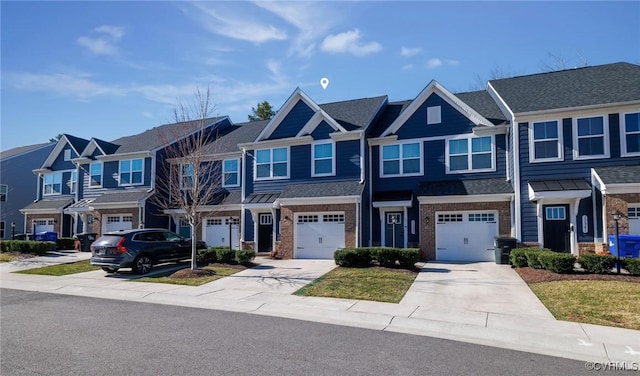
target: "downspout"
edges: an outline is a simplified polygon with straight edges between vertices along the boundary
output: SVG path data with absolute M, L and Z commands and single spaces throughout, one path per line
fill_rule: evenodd
M 240 220 L 240 245 L 242 249 L 242 244 L 245 240 L 245 207 L 243 203 L 245 199 L 246 191 L 245 192 L 246 180 L 246 149 L 242 147 L 241 168 L 241 189 Z
M 360 224 L 361 218 L 361 214 L 360 209 L 361 205 L 361 201 L 360 199 L 356 199 L 356 209 L 355 236 L 356 234 L 355 241 L 355 247 L 358 248 L 360 247 L 360 242 L 361 244 L 360 238 L 360 234 L 359 230 L 361 226 Z
M 364 135 L 363 133 L 360 139 L 360 168 L 361 172 L 360 177 L 360 184 L 363 184 L 365 181 L 365 155 L 364 157 L 365 149 L 365 144 Z
M 369 143 L 368 163 L 369 179 L 370 181 L 368 189 L 369 191 L 369 233 L 368 246 L 372 246 L 373 216 L 373 207 L 372 203 L 373 197 L 372 193 L 373 185 L 374 178 L 372 174 L 372 147 Z
M 516 202 L 515 207 L 515 237 L 521 241 L 522 241 L 521 209 L 522 204 L 521 201 L 521 192 L 520 169 L 520 163 L 519 156 L 520 158 L 519 137 L 519 128 L 515 116 L 511 112 L 511 117 L 513 136 L 512 135 L 513 143 L 513 157 L 514 181 L 513 183 L 516 189 L 514 189 Z

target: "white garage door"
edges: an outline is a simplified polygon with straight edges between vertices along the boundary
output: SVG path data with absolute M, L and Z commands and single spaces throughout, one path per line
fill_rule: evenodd
M 304 213 L 296 214 L 294 219 L 295 223 L 294 235 L 295 249 L 294 258 L 301 258 L 326 259 L 332 259 L 335 251 L 345 246 L 345 215 L 342 213 Z
M 215 246 L 229 246 L 229 227 L 231 221 L 231 229 L 232 249 L 239 249 L 239 218 L 232 218 L 230 222 L 229 217 L 213 217 L 204 219 L 203 228 L 204 240 L 208 246 L 212 247 Z
M 54 219 L 38 219 L 33 221 L 33 222 L 35 226 L 35 233 L 37 234 L 43 232 L 53 232 L 54 230 Z
M 495 261 L 494 244 L 494 237 L 498 235 L 498 212 L 484 212 L 440 212 L 436 213 L 437 220 L 436 227 L 436 260 L 465 261 Z
M 629 205 L 628 210 L 629 232 L 629 234 L 636 235 L 640 235 L 640 205 Z
M 132 215 L 122 214 L 124 215 L 104 215 L 102 220 L 103 226 L 103 232 L 108 232 L 115 231 L 133 229 L 132 223 L 132 219 L 133 219 Z

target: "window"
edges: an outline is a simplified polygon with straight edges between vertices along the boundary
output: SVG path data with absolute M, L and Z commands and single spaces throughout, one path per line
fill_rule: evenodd
M 75 194 L 77 191 L 77 171 L 71 171 L 69 180 L 68 184 L 70 191 L 71 194 Z
M 562 133 L 559 127 L 560 122 L 556 120 L 551 121 L 541 122 L 534 122 L 531 127 L 530 132 L 530 159 L 532 162 L 559 161 L 563 160 L 563 150 Z
M 461 214 L 438 214 L 437 221 L 438 223 L 449 222 L 463 222 L 463 215 Z
M 437 124 L 441 123 L 441 106 L 434 106 L 430 107 L 427 107 L 427 124 Z
M 491 213 L 471 213 L 469 214 L 468 215 L 468 221 L 471 222 L 495 222 L 495 214 Z
M 484 137 L 461 138 L 455 139 L 449 139 L 447 143 L 447 173 L 477 172 L 490 171 L 495 170 L 494 165 L 493 136 L 486 136 Z
M 273 223 L 273 219 L 271 214 L 260 214 L 259 217 L 259 224 L 262 225 L 270 225 Z
M 103 166 L 101 162 L 94 162 L 90 164 L 90 181 L 89 186 L 92 187 L 101 187 L 102 185 L 102 176 Z
M 69 149 L 65 149 L 64 152 L 64 161 L 70 161 L 71 159 L 71 150 Z
M 566 216 L 565 207 L 559 206 L 561 207 L 547 207 L 545 210 L 545 215 L 547 220 L 565 220 Z
M 143 183 L 143 173 L 144 159 L 134 159 L 132 160 L 124 160 L 120 161 L 119 170 L 120 181 L 120 185 L 139 185 Z
M 319 143 L 312 145 L 312 176 L 323 176 L 334 175 L 334 143 Z
M 343 214 L 326 214 L 324 215 L 323 216 L 323 222 L 329 222 L 340 223 L 344 223 L 345 219 L 345 215 Z
M 217 226 L 222 225 L 222 219 L 220 218 L 208 218 L 206 222 L 206 226 Z
M 5 221 L 1 221 L 0 224 L 0 239 L 4 239 L 5 235 L 5 228 L 6 224 Z
M 579 159 L 600 158 L 609 156 L 608 134 L 608 125 L 606 119 L 602 116 L 585 118 L 577 118 L 574 122 L 574 159 Z
M 8 185 L 4 184 L 0 184 L 0 202 L 5 202 L 7 201 Z
M 225 225 L 227 225 L 228 227 L 229 224 L 234 225 L 239 225 L 240 223 L 240 219 L 235 217 L 230 219 L 228 218 L 225 219 Z
M 421 143 L 404 143 L 406 144 L 386 145 L 382 145 L 382 161 L 381 165 L 382 171 L 381 176 L 422 175 L 422 152 Z
M 61 194 L 62 186 L 62 173 L 52 173 L 44 175 L 44 183 L 43 190 L 44 188 L 43 195 L 57 195 Z
M 621 126 L 622 132 L 621 142 L 622 150 L 621 154 L 624 156 L 640 155 L 640 113 L 627 113 L 622 116 L 622 122 Z
M 319 219 L 318 215 L 300 215 L 299 214 L 297 223 L 299 224 L 306 223 L 316 223 L 320 220 Z
M 181 178 L 180 180 L 181 184 L 181 189 L 188 189 L 193 187 L 194 181 L 194 169 L 192 164 L 182 164 L 181 166 L 180 164 Z
M 386 216 L 386 223 L 392 225 L 398 224 L 402 224 L 402 217 L 400 213 L 387 213 Z
M 230 187 L 239 186 L 239 159 L 229 159 L 223 161 L 223 187 Z
M 264 179 L 283 178 L 288 178 L 288 161 L 289 153 L 288 148 L 284 147 L 283 148 L 265 149 L 256 151 L 256 180 Z
M 628 207 L 628 218 L 640 218 L 640 207 Z

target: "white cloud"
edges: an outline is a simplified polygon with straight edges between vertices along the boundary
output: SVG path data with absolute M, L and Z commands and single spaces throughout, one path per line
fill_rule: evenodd
M 228 14 L 222 14 L 220 11 L 219 3 L 196 2 L 192 3 L 196 10 L 187 9 L 187 14 L 199 21 L 208 31 L 231 38 L 256 43 L 262 43 L 273 40 L 285 40 L 288 38 L 286 32 L 272 25 L 265 24 L 256 19 L 252 19 L 246 15 L 241 16 L 235 16 Z
M 27 91 L 35 91 L 50 92 L 67 96 L 73 96 L 83 100 L 102 95 L 122 95 L 126 94 L 126 90 L 112 86 L 100 84 L 91 80 L 91 75 L 82 73 L 78 74 L 67 74 L 63 73 L 49 74 L 39 74 L 21 72 L 17 73 L 8 73 L 6 79 L 16 88 Z
M 153 118 L 153 114 L 152 113 L 147 111 L 143 111 L 142 113 L 143 117 L 148 118 Z
M 76 43 L 88 49 L 92 53 L 98 55 L 117 55 L 118 53 L 117 43 L 125 34 L 123 27 L 104 25 L 96 28 L 92 31 L 98 35 L 92 36 L 81 36 L 76 39 Z
M 306 57 L 312 56 L 315 50 L 317 41 L 340 20 L 339 12 L 333 11 L 333 5 L 329 2 L 320 3 L 298 2 L 264 1 L 254 1 L 255 5 L 279 17 L 298 30 L 298 34 L 293 37 L 292 41 L 288 54 Z
M 406 57 L 411 57 L 416 55 L 421 52 L 421 48 L 411 48 L 403 46 L 401 48 L 401 53 L 400 51 L 401 56 Z
M 427 68 L 431 69 L 434 68 L 440 67 L 443 63 L 441 59 L 437 58 L 432 58 L 427 61 Z
M 364 56 L 369 54 L 378 52 L 382 50 L 382 46 L 377 42 L 363 43 L 360 41 L 361 37 L 359 29 L 354 29 L 354 30 L 327 36 L 321 44 L 321 50 L 322 50 L 328 53 L 349 53 L 358 56 Z

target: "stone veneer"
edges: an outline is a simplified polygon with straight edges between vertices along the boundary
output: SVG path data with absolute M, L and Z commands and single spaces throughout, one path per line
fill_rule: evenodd
M 420 234 L 420 248 L 422 256 L 427 260 L 435 260 L 436 256 L 436 232 L 435 234 L 436 219 L 435 212 L 465 211 L 483 211 L 494 210 L 498 211 L 499 231 L 499 236 L 511 236 L 510 202 L 505 201 L 501 202 L 483 202 L 471 203 L 467 202 L 434 204 L 420 204 L 420 219 L 421 223 Z M 425 224 L 425 218 L 429 218 L 429 222 Z M 461 197 L 461 201 L 464 201 L 464 197 Z
M 629 193 L 627 194 L 609 194 L 604 196 L 604 206 L 603 210 L 605 214 L 606 232 L 605 236 L 611 234 L 615 234 L 615 222 L 612 217 L 612 214 L 617 211 L 622 214 L 621 218 L 618 222 L 619 230 L 620 234 L 629 234 L 629 225 L 627 216 L 629 203 L 640 203 L 640 193 Z
M 357 242 L 356 225 L 356 204 L 323 204 L 321 205 L 308 205 L 282 206 L 280 214 L 281 221 L 280 230 L 280 241 L 276 245 L 277 256 L 284 259 L 289 259 L 293 258 L 294 236 L 293 232 L 294 222 L 294 213 L 312 212 L 316 213 L 327 212 L 344 212 L 345 216 L 345 247 L 355 247 Z M 288 217 L 288 220 L 283 220 Z

